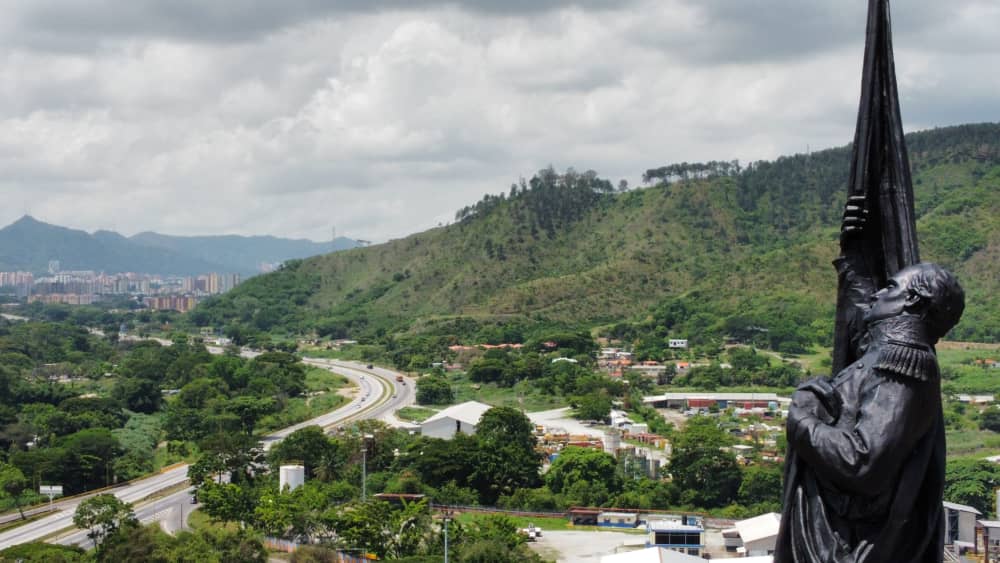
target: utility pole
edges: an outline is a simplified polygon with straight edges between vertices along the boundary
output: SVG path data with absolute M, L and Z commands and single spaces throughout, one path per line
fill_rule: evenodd
M 450 521 L 450 511 L 446 510 L 444 513 L 444 563 L 449 563 L 449 554 L 448 531 L 448 525 Z
M 368 440 L 375 437 L 371 434 L 364 434 L 362 437 L 363 441 L 362 446 L 362 501 L 366 502 L 366 485 L 367 481 L 366 474 L 366 461 L 368 445 Z

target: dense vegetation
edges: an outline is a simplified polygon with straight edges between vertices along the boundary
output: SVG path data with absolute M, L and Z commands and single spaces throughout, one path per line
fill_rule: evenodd
M 191 471 L 204 510 L 219 522 L 236 522 L 267 535 L 343 548 L 363 546 L 385 559 L 442 554 L 441 529 L 431 522 L 427 502 L 442 505 L 484 505 L 536 511 L 560 511 L 572 506 L 600 506 L 654 509 L 722 509 L 731 516 L 776 509 L 780 494 L 780 467 L 750 456 L 740 460 L 725 448 L 733 443 L 728 430 L 737 420 L 727 415 L 721 418 L 695 417 L 684 431 L 674 434 L 676 455 L 668 469 L 674 481 L 643 473 L 632 464 L 596 449 L 568 447 L 561 451 L 545 475 L 540 475 L 541 460 L 532 423 L 514 408 L 495 408 L 485 413 L 474 436 L 459 434 L 451 440 L 414 436 L 369 420 L 327 437 L 317 426 L 298 430 L 265 455 L 254 442 L 241 442 L 221 463 L 199 462 Z M 452 546 L 465 561 L 489 528 L 511 526 L 499 520 L 473 529 L 452 523 Z M 278 491 L 275 475 L 279 466 L 290 461 L 302 462 L 308 476 L 305 485 L 290 493 Z M 383 492 L 427 496 L 392 504 L 360 499 L 362 479 L 367 496 Z M 230 474 L 231 481 L 223 484 L 214 479 L 218 471 Z M 268 474 L 250 469 L 266 462 L 273 469 Z M 506 548 L 516 551 L 523 540 L 512 540 Z M 496 561 L 526 560 L 503 557 Z M 361 471 L 362 454 L 367 472 Z
M 377 246 L 287 263 L 282 271 L 250 280 L 233 292 L 205 303 L 191 317 L 196 324 L 357 339 L 394 348 L 410 348 L 416 336 L 429 339 L 414 347 L 440 351 L 442 343 L 499 340 L 523 342 L 545 331 L 601 327 L 603 334 L 628 338 L 650 357 L 666 356 L 665 338 L 686 337 L 696 346 L 717 347 L 725 338 L 795 354 L 831 340 L 835 277 L 831 267 L 849 164 L 849 148 L 839 148 L 765 162 L 668 165 L 646 171 L 647 180 L 660 182 L 647 188 L 620 192 L 592 172 L 544 170 L 511 186 L 510 192 L 489 197 L 458 212 L 457 223 Z M 1000 340 L 1000 212 L 1000 124 L 982 124 L 938 129 L 909 135 L 923 257 L 955 269 L 967 289 L 968 305 L 965 319 L 952 333 L 952 338 L 993 342 Z
M 453 441 L 415 437 L 373 421 L 364 421 L 331 437 L 315 426 L 296 431 L 265 454 L 253 440 L 230 439 L 223 455 L 205 456 L 190 471 L 204 511 L 218 522 L 236 522 L 270 536 L 300 541 L 321 542 L 330 548 L 355 549 L 362 547 L 382 558 L 394 559 L 443 553 L 442 530 L 433 523 L 426 499 L 393 504 L 361 496 L 384 492 L 428 495 L 437 504 L 494 504 L 500 496 L 539 485 L 541 459 L 534 449 L 533 427 L 525 416 L 513 409 L 501 408 L 486 412 L 475 436 L 460 435 Z M 488 542 L 493 549 L 513 552 L 495 561 L 531 561 L 537 559 L 521 546 L 525 541 L 505 518 L 470 527 L 451 524 L 452 557 L 459 553 L 459 560 L 468 560 Z M 308 476 L 306 484 L 292 493 L 279 491 L 276 478 L 278 466 L 291 461 L 303 464 Z M 232 476 L 227 484 L 214 478 L 222 472 Z M 273 470 L 265 473 L 258 470 L 265 462 Z
M 275 351 L 248 361 L 232 355 L 211 356 L 204 346 L 177 335 L 170 347 L 154 341 L 123 342 L 99 336 L 71 323 L 0 321 L 0 480 L 4 484 L 0 502 L 15 506 L 38 499 L 34 492 L 40 484 L 61 484 L 68 495 L 138 477 L 153 470 L 159 455 L 160 461 L 182 458 L 197 450 L 196 443 L 211 449 L 214 435 L 252 435 L 260 428 L 275 428 L 297 422 L 311 414 L 295 407 L 309 384 L 306 368 L 293 356 Z M 325 405 L 328 411 L 339 403 Z

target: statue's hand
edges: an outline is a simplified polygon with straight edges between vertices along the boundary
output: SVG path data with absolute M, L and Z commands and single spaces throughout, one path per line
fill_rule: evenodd
M 805 401 L 810 394 L 820 404 L 829 416 L 830 420 L 824 420 L 824 422 L 831 423 L 839 417 L 843 406 L 843 402 L 840 395 L 827 378 L 818 377 L 806 381 L 800 384 L 796 392 L 795 397 Z M 818 416 L 822 419 L 826 417 Z
M 816 378 L 802 383 L 795 392 L 788 412 L 787 427 L 787 434 L 790 444 L 794 444 L 798 447 L 809 447 L 811 430 L 818 424 L 834 425 L 837 421 L 842 404 L 839 394 L 826 379 Z
M 867 221 L 868 213 L 865 196 L 854 195 L 856 196 L 849 196 L 843 214 L 840 237 L 841 250 L 846 253 L 851 250 L 855 249 L 857 243 L 861 240 Z

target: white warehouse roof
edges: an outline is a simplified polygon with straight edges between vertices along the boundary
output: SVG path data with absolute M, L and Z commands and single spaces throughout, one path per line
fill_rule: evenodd
M 777 535 L 779 530 L 780 522 L 780 514 L 771 512 L 745 520 L 737 521 L 734 525 L 744 543 L 748 543 Z
M 599 563 L 704 563 L 704 559 L 661 547 L 652 547 L 646 549 L 611 555 L 602 556 Z
M 959 504 L 946 501 L 943 501 L 944 508 L 946 508 L 964 512 L 970 512 L 977 515 L 983 514 L 975 508 L 970 506 L 964 505 Z
M 779 396 L 775 393 L 771 392 L 749 393 L 717 393 L 695 392 L 676 392 L 674 393 L 665 393 L 661 395 L 646 396 L 642 399 L 646 403 L 670 400 L 677 401 L 681 400 L 700 399 L 735 401 L 775 401 L 781 403 L 790 403 L 791 399 Z
M 430 417 L 423 422 L 424 425 L 442 419 L 449 418 L 463 422 L 474 426 L 478 423 L 484 413 L 492 408 L 490 405 L 485 404 L 474 401 L 469 401 L 445 409 Z

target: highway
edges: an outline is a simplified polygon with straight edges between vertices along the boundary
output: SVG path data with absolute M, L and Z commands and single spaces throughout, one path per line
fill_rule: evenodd
M 187 516 L 198 507 L 191 502 L 194 487 L 187 487 L 182 490 L 150 502 L 134 510 L 137 519 L 144 525 L 159 521 L 167 532 L 172 533 L 184 529 Z M 85 548 L 93 547 L 91 541 L 87 536 L 88 530 L 73 529 L 73 531 L 56 539 L 54 543 L 65 545 L 78 545 Z
M 347 423 L 364 419 L 392 419 L 392 413 L 402 407 L 415 404 L 415 381 L 405 376 L 401 383 L 395 379 L 402 374 L 383 368 L 367 368 L 364 364 L 327 359 L 305 358 L 303 363 L 328 369 L 346 377 L 358 386 L 359 390 L 348 404 L 334 411 L 272 433 L 262 437 L 264 448 L 269 448 L 296 430 L 308 426 L 317 425 L 329 431 Z M 55 502 L 56 511 L 50 515 L 0 534 L 0 550 L 15 545 L 48 538 L 72 526 L 72 515 L 78 505 L 86 496 Z M 159 492 L 187 482 L 188 465 L 182 464 L 170 468 L 157 475 L 141 479 L 109 491 L 122 500 L 134 504 Z M 185 503 L 190 507 L 190 487 L 184 490 L 144 504 L 136 509 L 139 520 L 152 521 L 184 517 L 184 510 L 176 507 Z M 87 545 L 86 533 L 78 530 L 51 541 Z
M 66 528 L 73 526 L 72 520 L 73 514 L 77 506 L 85 498 L 76 498 L 60 504 L 62 509 L 50 515 L 0 534 L 0 550 L 15 545 L 38 540 Z M 113 494 L 125 502 L 134 503 L 162 490 L 182 484 L 187 481 L 187 465 L 172 468 L 158 475 L 140 480 L 126 486 L 115 489 Z

